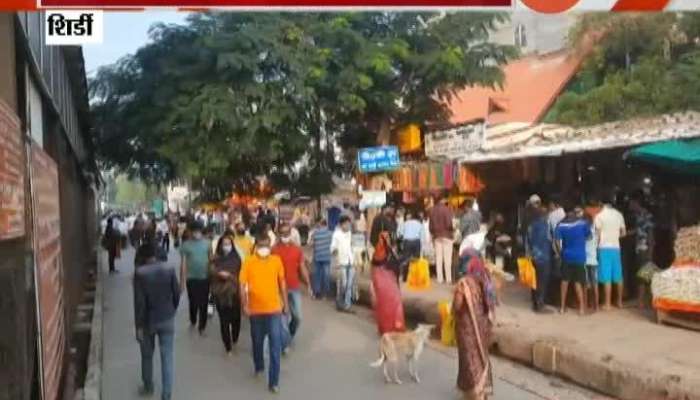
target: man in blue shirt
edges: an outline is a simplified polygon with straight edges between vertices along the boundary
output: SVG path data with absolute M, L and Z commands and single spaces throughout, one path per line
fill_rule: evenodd
M 561 292 L 560 313 L 564 313 L 566 309 L 566 301 L 569 282 L 573 282 L 575 286 L 575 290 L 578 303 L 579 315 L 584 315 L 583 286 L 586 282 L 586 272 L 585 268 L 586 260 L 586 242 L 591 234 L 591 227 L 589 223 L 583 219 L 578 218 L 574 208 L 568 210 L 566 218 L 555 228 L 555 247 L 562 260 L 562 273 Z
M 537 286 L 535 290 L 532 290 L 532 307 L 535 312 L 547 312 L 545 305 L 545 301 L 550 280 L 552 265 L 552 237 L 547 218 L 548 214 L 547 209 L 540 206 L 535 210 L 536 216 L 529 225 L 527 231 L 526 249 L 528 256 L 532 258 L 536 271 Z
M 314 266 L 313 277 L 313 290 L 314 298 L 319 299 L 326 295 L 329 295 L 330 285 L 331 244 L 332 240 L 332 232 L 328 228 L 326 220 L 322 218 L 318 220 L 317 226 L 311 234 L 310 239 L 310 244 L 313 250 L 313 262 Z

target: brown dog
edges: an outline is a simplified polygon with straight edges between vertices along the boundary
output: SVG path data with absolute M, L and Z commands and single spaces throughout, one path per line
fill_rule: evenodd
M 398 376 L 398 363 L 401 355 L 407 358 L 409 372 L 416 383 L 420 382 L 416 365 L 433 328 L 434 325 L 419 324 L 415 330 L 408 332 L 401 332 L 387 333 L 382 336 L 380 342 L 380 358 L 369 365 L 374 368 L 383 367 L 384 376 L 387 383 L 393 382 L 397 384 L 402 383 Z M 389 364 L 391 364 L 393 369 L 393 381 L 389 376 Z

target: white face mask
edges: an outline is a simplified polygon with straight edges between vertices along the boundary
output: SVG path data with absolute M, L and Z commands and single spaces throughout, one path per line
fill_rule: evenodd
M 287 244 L 291 242 L 291 237 L 287 236 L 288 237 L 281 237 L 280 239 L 282 243 Z
M 261 247 L 257 249 L 256 252 L 259 257 L 264 258 L 268 257 L 270 254 L 270 248 L 268 247 Z
M 195 232 L 193 235 L 194 238 L 198 240 L 201 239 L 202 239 L 203 235 L 201 232 Z
M 226 254 L 230 254 L 233 249 L 234 248 L 230 245 L 223 245 L 222 248 L 223 253 Z

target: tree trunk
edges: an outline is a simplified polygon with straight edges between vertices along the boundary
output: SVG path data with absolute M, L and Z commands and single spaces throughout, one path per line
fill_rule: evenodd
M 381 146 L 389 145 L 391 141 L 391 124 L 389 118 L 383 118 L 380 123 L 379 131 L 377 137 L 377 144 Z

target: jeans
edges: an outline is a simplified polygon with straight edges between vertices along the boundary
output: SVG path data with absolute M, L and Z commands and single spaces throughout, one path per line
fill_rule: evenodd
M 264 356 L 264 341 L 266 336 L 268 337 L 269 353 L 270 362 L 268 384 L 270 388 L 279 386 L 280 364 L 280 360 L 282 348 L 283 335 L 282 318 L 282 314 L 266 314 L 264 315 L 254 315 L 250 316 L 251 335 L 253 347 L 253 357 L 255 372 L 260 373 L 264 372 L 265 367 Z
M 532 305 L 535 310 L 539 310 L 544 307 L 547 294 L 547 291 L 550 281 L 552 266 L 552 260 L 532 260 L 535 266 L 536 274 L 537 286 L 536 290 L 532 290 Z
M 166 251 L 164 252 L 169 253 L 170 249 L 170 236 L 167 232 L 166 234 L 164 234 L 162 242 L 162 248 Z
M 116 250 L 108 250 L 108 258 L 109 272 L 112 272 L 116 271 L 115 264 L 116 254 Z
M 170 400 L 172 396 L 172 388 L 174 368 L 174 322 L 172 318 L 157 324 L 149 330 L 145 331 L 141 342 L 140 340 L 142 380 L 144 387 L 147 391 L 152 391 L 154 387 L 153 380 L 153 359 L 156 336 L 158 337 L 158 342 L 161 360 L 162 384 L 162 400 Z
M 315 297 L 319 298 L 329 294 L 330 288 L 330 261 L 314 261 L 314 271 L 313 286 L 313 290 Z
M 292 343 L 300 326 L 302 318 L 302 307 L 301 303 L 302 295 L 300 289 L 295 289 L 293 290 L 288 290 L 288 296 L 289 314 L 282 316 L 282 330 L 283 342 L 282 346 L 283 350 L 289 347 Z
M 220 321 L 221 336 L 226 350 L 229 353 L 232 349 L 232 345 L 237 343 L 239 337 L 241 321 L 241 306 L 239 297 L 235 295 L 231 306 L 224 306 L 217 300 L 216 306 Z
M 337 289 L 336 305 L 339 310 L 349 310 L 352 305 L 352 300 L 355 272 L 355 268 L 351 265 L 339 266 L 339 273 Z
M 206 279 L 188 279 L 186 282 L 189 306 L 189 312 L 190 322 L 193 326 L 199 322 L 198 327 L 199 331 L 203 332 L 206 327 L 207 321 L 207 311 L 209 299 L 209 281 Z
M 292 340 L 294 338 L 300 326 L 302 319 L 302 297 L 301 290 L 298 289 L 294 290 L 288 290 L 288 300 L 290 317 L 289 328 L 289 332 Z
M 408 281 L 407 280 L 408 272 L 411 260 L 421 257 L 421 242 L 418 238 L 417 240 L 405 240 L 404 243 L 403 255 L 403 259 L 401 263 L 401 277 L 404 282 Z

